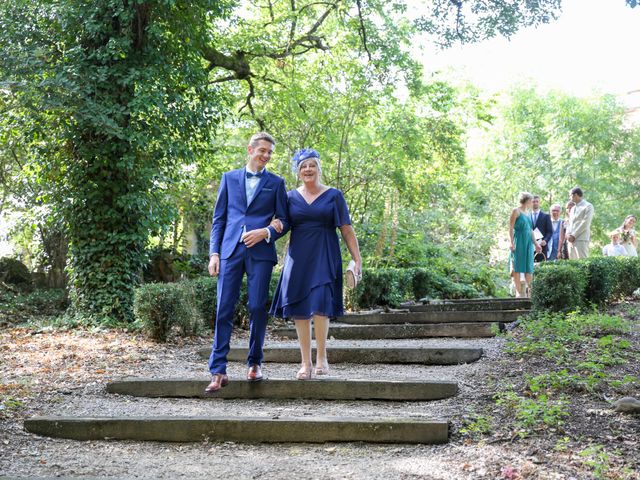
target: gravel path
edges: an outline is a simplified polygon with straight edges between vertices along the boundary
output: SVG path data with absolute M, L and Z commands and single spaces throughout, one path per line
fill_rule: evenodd
M 456 397 L 435 402 L 390 402 L 182 399 L 148 399 L 106 394 L 104 386 L 108 380 L 129 376 L 152 378 L 208 378 L 206 362 L 198 358 L 197 350 L 210 345 L 207 339 L 158 345 L 124 332 L 72 333 L 44 332 L 40 335 L 19 332 L 15 337 L 0 336 L 0 348 L 4 361 L 0 368 L 2 383 L 11 396 L 25 391 L 24 406 L 14 414 L 0 417 L 0 475 L 12 478 L 163 478 L 292 479 L 434 479 L 521 478 L 562 479 L 578 478 L 571 474 L 571 454 L 555 454 L 553 461 L 529 445 L 513 445 L 508 442 L 493 444 L 465 442 L 457 433 L 462 418 L 474 413 L 474 405 L 491 398 L 495 381 L 494 365 L 501 357 L 502 339 L 436 339 L 357 342 L 331 341 L 332 346 L 432 346 L 481 347 L 486 351 L 483 359 L 468 365 L 442 366 L 332 364 L 332 376 L 336 378 L 419 379 L 458 381 L 460 391 Z M 324 416 L 445 418 L 452 420 L 452 441 L 446 445 L 372 445 L 359 443 L 258 445 L 225 443 L 172 444 L 152 442 L 114 441 L 83 442 L 39 437 L 23 431 L 22 419 L 35 415 L 115 416 L 150 415 Z M 263 372 L 271 378 L 294 378 L 296 365 L 268 364 Z M 232 381 L 244 378 L 245 365 L 230 363 L 229 374 Z M 295 345 L 295 341 L 281 341 L 270 336 L 266 345 Z M 242 333 L 234 339 L 234 345 L 246 344 L 246 335 Z M 504 477 L 502 472 L 511 468 L 520 476 Z

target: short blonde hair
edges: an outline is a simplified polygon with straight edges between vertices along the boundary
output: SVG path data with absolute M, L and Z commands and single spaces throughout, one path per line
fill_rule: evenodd
M 277 145 L 274 139 L 269 133 L 265 132 L 259 132 L 251 136 L 249 141 L 249 145 L 253 147 L 257 146 L 258 142 L 264 140 L 270 142 L 273 146 Z
M 528 201 L 533 199 L 533 195 L 531 193 L 527 192 L 521 192 L 519 195 L 519 201 L 520 205 L 523 205 L 528 202 Z

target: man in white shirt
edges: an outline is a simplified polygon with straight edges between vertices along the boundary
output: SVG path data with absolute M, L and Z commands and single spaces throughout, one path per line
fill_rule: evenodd
M 567 236 L 569 255 L 569 259 L 576 259 L 587 258 L 589 254 L 589 248 L 591 224 L 594 213 L 594 208 L 592 204 L 586 201 L 583 197 L 583 193 L 580 187 L 574 187 L 570 192 L 570 200 L 576 204 L 571 211 L 567 228 Z

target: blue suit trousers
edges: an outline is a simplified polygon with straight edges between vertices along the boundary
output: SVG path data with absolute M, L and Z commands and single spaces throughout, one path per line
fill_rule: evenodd
M 226 373 L 227 358 L 230 348 L 230 341 L 233 329 L 233 321 L 235 309 L 238 301 L 243 275 L 247 273 L 248 307 L 250 318 L 250 335 L 247 365 L 261 365 L 263 358 L 263 347 L 268 319 L 267 302 L 270 281 L 274 263 L 267 260 L 255 260 L 245 245 L 240 242 L 231 256 L 225 259 L 221 259 L 219 276 L 217 286 L 217 310 L 212 353 L 209 360 L 209 369 L 211 374 Z

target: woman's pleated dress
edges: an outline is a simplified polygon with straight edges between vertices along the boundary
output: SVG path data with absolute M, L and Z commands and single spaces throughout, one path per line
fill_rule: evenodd
M 288 192 L 289 221 L 291 228 L 289 247 L 270 311 L 272 315 L 282 318 L 309 319 L 315 314 L 332 318 L 343 315 L 342 281 L 342 261 L 337 228 L 351 223 L 347 206 L 341 190 L 330 188 L 319 195 L 310 205 L 296 188 Z

